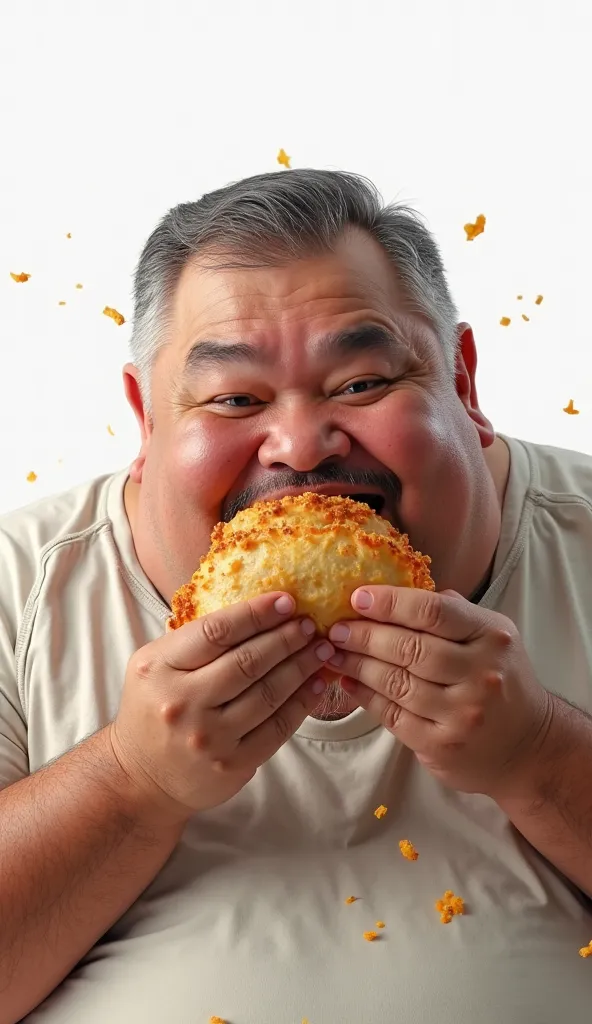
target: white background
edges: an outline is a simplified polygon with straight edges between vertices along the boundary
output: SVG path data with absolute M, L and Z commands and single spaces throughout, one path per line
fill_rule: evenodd
M 127 356 L 131 311 L 131 276 L 142 245 L 158 219 L 169 207 L 249 174 L 280 169 L 275 158 L 283 146 L 294 165 L 349 169 L 372 177 L 385 197 L 411 201 L 427 218 L 440 243 L 460 312 L 475 328 L 480 356 L 480 403 L 501 432 L 592 453 L 592 350 L 590 333 L 592 193 L 590 160 L 592 7 L 588 2 L 417 0 L 346 2 L 272 0 L 188 2 L 8 2 L 0 8 L 0 513 L 129 462 L 137 450 L 137 432 L 122 395 L 120 369 Z M 482 212 L 488 217 L 485 234 L 467 243 L 462 226 Z M 129 320 L 122 328 L 101 314 L 105 304 L 118 308 Z M 9 272 L 30 272 L 28 284 L 14 284 Z M 571 417 L 561 411 L 571 397 L 582 412 Z M 509 328 L 498 325 L 503 315 L 513 318 Z M 25 479 L 31 469 L 39 476 L 33 485 Z M 532 303 L 539 291 L 545 298 L 540 308 Z

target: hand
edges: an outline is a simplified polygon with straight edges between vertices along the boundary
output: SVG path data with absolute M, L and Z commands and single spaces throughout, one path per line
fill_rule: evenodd
M 418 760 L 443 783 L 455 789 L 493 796 L 499 786 L 535 754 L 544 737 L 551 716 L 551 696 L 536 680 L 534 672 L 514 624 L 504 616 L 475 606 L 451 590 L 439 593 L 407 588 L 369 586 L 352 594 L 352 606 L 362 619 L 336 624 L 328 635 L 339 651 L 329 662 L 347 676 L 340 683 L 346 692 L 383 722 L 385 727 L 416 753 Z M 368 608 L 357 602 L 363 593 L 371 597 Z
M 213 808 L 234 796 L 293 733 L 318 704 L 325 684 L 314 675 L 335 650 L 329 643 L 314 637 L 314 624 L 309 620 L 293 620 L 294 600 L 288 595 L 274 592 L 240 603 L 187 624 L 140 649 L 130 658 L 119 710 L 110 728 L 113 752 L 150 811 L 168 820 L 186 820 L 195 812 Z

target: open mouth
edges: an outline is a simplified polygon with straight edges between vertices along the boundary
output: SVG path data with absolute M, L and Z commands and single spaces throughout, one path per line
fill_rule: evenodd
M 377 515 L 381 515 L 385 505 L 385 500 L 381 495 L 373 493 L 343 493 L 341 497 L 347 497 L 355 501 L 369 505 Z

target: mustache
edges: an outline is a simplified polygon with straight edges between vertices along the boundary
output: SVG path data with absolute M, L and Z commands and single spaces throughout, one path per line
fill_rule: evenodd
M 222 506 L 222 522 L 229 522 L 239 512 L 259 500 L 265 500 L 267 495 L 279 490 L 290 489 L 299 489 L 303 491 L 329 484 L 344 485 L 344 489 L 367 486 L 378 490 L 384 495 L 387 509 L 393 514 L 400 500 L 402 490 L 400 482 L 395 474 L 385 471 L 357 469 L 347 469 L 335 464 L 328 464 L 303 473 L 290 470 L 279 470 L 242 490 L 232 498 L 225 501 Z

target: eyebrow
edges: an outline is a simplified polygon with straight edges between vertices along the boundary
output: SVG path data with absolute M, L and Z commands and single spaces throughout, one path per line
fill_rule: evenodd
M 326 358 L 332 357 L 341 358 L 365 351 L 379 352 L 383 354 L 391 354 L 405 346 L 401 336 L 380 325 L 374 324 L 363 324 L 323 337 L 319 342 L 317 348 L 320 355 Z M 242 362 L 260 366 L 274 362 L 274 358 L 257 346 L 246 342 L 204 339 L 195 343 L 190 350 L 185 361 L 185 373 L 191 375 L 209 369 L 216 369 L 226 365 Z

